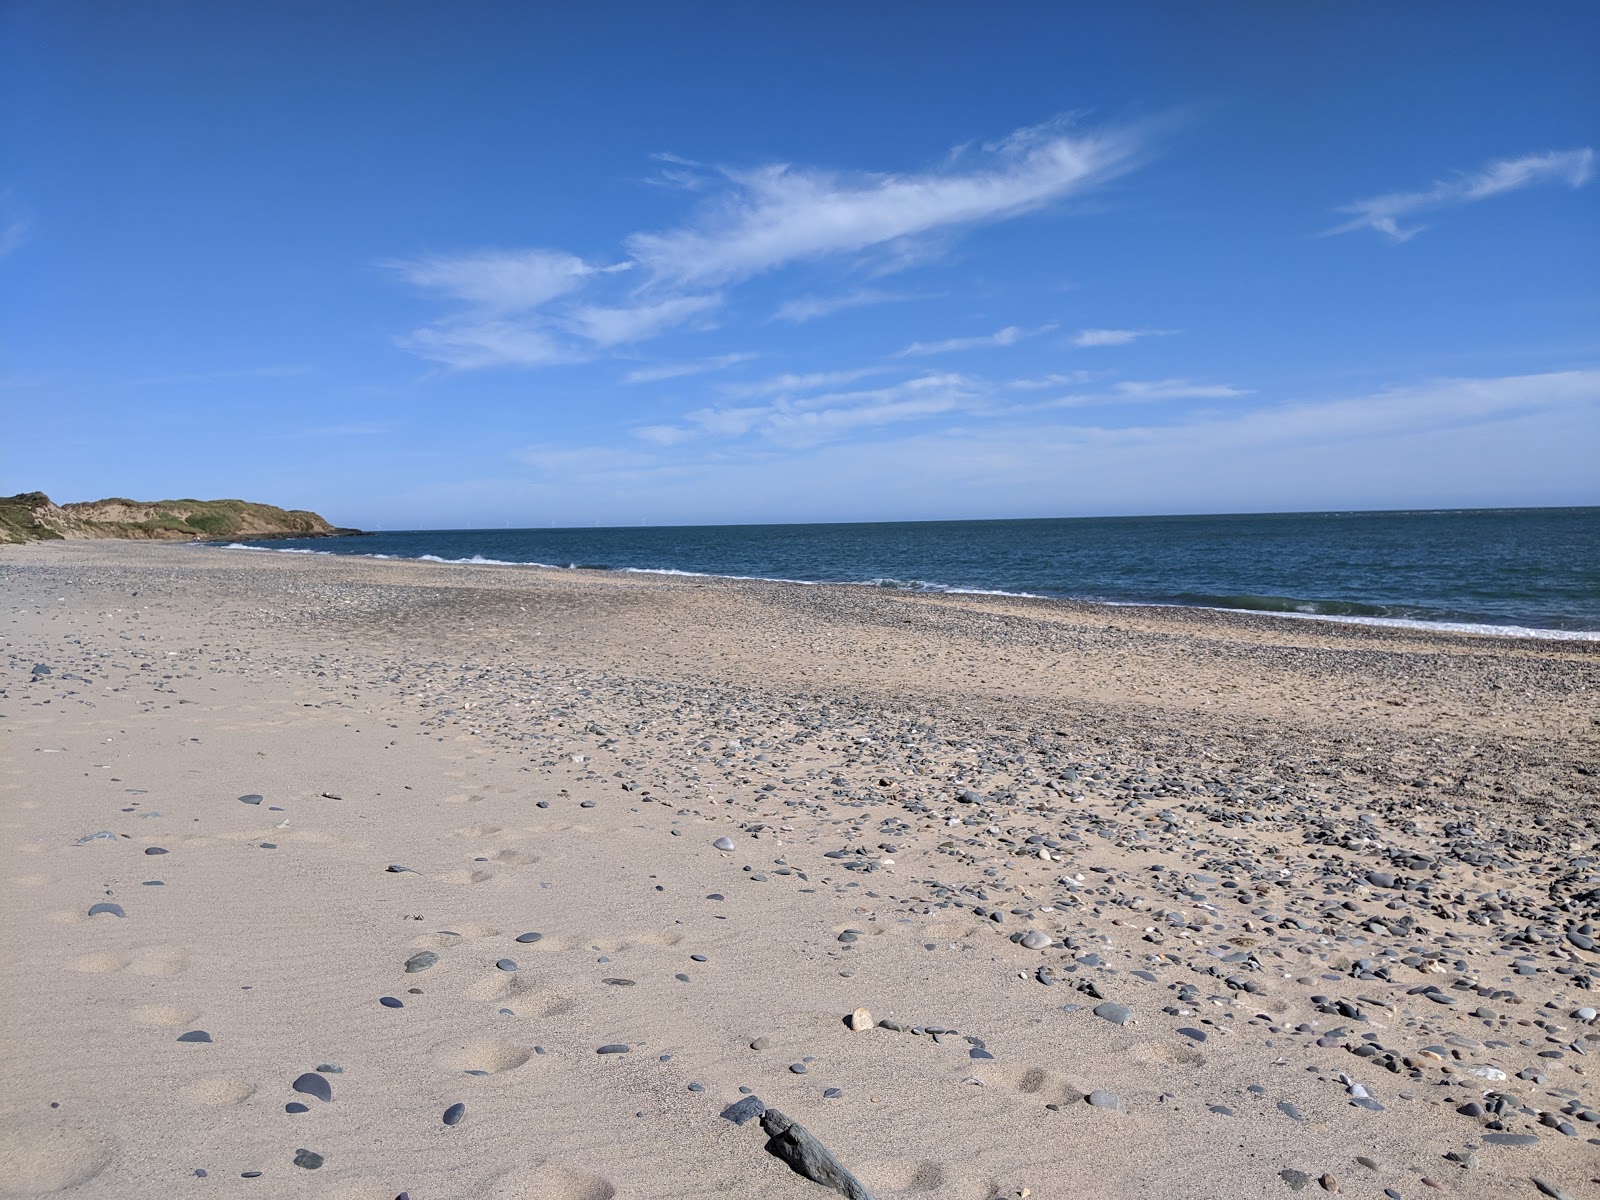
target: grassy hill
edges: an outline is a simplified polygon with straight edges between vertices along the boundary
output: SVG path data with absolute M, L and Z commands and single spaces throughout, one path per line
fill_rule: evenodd
M 15 543 L 40 540 L 117 538 L 139 540 L 227 540 L 284 537 L 317 537 L 353 534 L 359 531 L 334 527 L 317 513 L 231 499 L 206 501 L 190 499 L 143 502 L 120 498 L 56 505 L 44 493 L 35 492 L 0 498 L 0 541 Z

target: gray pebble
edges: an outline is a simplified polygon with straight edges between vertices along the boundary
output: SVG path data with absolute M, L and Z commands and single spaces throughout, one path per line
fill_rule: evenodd
M 100 902 L 91 906 L 88 910 L 88 916 L 107 914 L 120 918 L 125 918 L 126 914 L 119 904 L 108 902 Z
M 319 1169 L 325 1161 L 322 1155 L 307 1149 L 301 1148 L 296 1151 L 293 1161 L 293 1165 L 310 1170 Z
M 176 1040 L 181 1043 L 212 1043 L 212 1039 L 208 1032 L 201 1030 L 193 1030 L 180 1035 Z
M 535 943 L 542 939 L 542 933 L 536 932 L 527 932 L 517 936 L 515 941 L 519 943 Z
M 417 953 L 405 961 L 404 967 L 405 973 L 416 973 L 427 969 L 437 963 L 438 955 L 431 951 L 424 950 Z
M 1092 1011 L 1096 1016 L 1120 1026 L 1124 1026 L 1130 1023 L 1135 1017 L 1131 1007 L 1112 1002 L 1105 1002 L 1095 1007 Z
M 457 1102 L 448 1107 L 444 1112 L 442 1116 L 443 1123 L 448 1126 L 453 1126 L 459 1123 L 466 1114 L 466 1107 L 463 1103 Z
M 597 1048 L 597 1054 L 606 1055 L 628 1053 L 632 1048 L 626 1044 L 605 1044 Z
M 308 1095 L 325 1102 L 331 1102 L 333 1098 L 331 1085 L 321 1073 L 307 1072 L 296 1078 L 291 1085 L 293 1090 L 299 1093 Z
M 246 794 L 238 797 L 240 802 L 251 805 L 261 805 L 263 798 L 260 794 Z
M 1119 1095 L 1110 1091 L 1097 1089 L 1090 1092 L 1085 1098 L 1088 1104 L 1095 1107 L 1120 1112 L 1126 1112 L 1125 1104 Z
M 508 958 L 502 958 L 495 964 L 498 969 L 505 972 L 514 972 L 519 968 L 515 961 Z

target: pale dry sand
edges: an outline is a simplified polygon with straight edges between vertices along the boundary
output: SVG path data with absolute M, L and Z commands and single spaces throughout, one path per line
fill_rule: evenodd
M 86 543 L 5 549 L 4 789 L 5 1053 L 0 1196 L 563 1198 L 830 1195 L 765 1153 L 759 1128 L 718 1119 L 743 1085 L 808 1126 L 881 1198 L 1111 1197 L 1474 1196 L 1600 1195 L 1599 1025 L 1574 1014 L 1599 1002 L 1596 776 L 1598 645 L 1415 633 L 1214 614 L 677 578 L 372 561 L 170 546 Z M 854 1008 L 942 1034 L 847 1029 Z M 331 1102 L 294 1092 L 293 1080 L 325 1063 Z M 1134 1011 L 1126 1026 L 1096 1017 L 1097 993 Z M 1093 1090 L 1116 1092 L 1125 1112 L 1086 1103 Z M 1033 929 L 1054 941 L 1039 951 L 1010 940 Z M 439 962 L 409 975 L 403 963 L 426 948 Z

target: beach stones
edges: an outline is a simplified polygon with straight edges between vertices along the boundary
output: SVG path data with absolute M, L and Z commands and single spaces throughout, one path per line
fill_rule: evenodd
M 1095 1007 L 1092 1011 L 1094 1015 L 1119 1026 L 1125 1026 L 1134 1020 L 1134 1013 L 1131 1007 L 1113 1002 L 1105 1002 Z
M 379 1004 L 387 1008 L 397 1009 L 405 1007 L 403 1002 L 396 997 L 388 996 L 384 996 L 379 999 Z
M 447 1126 L 453 1126 L 459 1123 L 466 1116 L 466 1107 L 464 1103 L 458 1102 L 449 1106 L 442 1114 L 442 1122 Z
M 746 1096 L 724 1109 L 720 1116 L 741 1126 L 765 1113 L 765 1104 L 756 1096 L 752 1094 Z
M 507 958 L 502 958 L 497 961 L 495 965 L 500 971 L 510 973 L 518 970 L 518 965 L 514 960 Z
M 439 961 L 438 955 L 431 951 L 424 950 L 408 958 L 404 965 L 404 972 L 409 973 L 415 973 L 425 970 L 434 965 Z
M 542 933 L 536 932 L 526 932 L 517 936 L 514 940 L 518 943 L 528 944 L 540 941 L 543 937 Z
M 331 1102 L 333 1098 L 330 1082 L 323 1075 L 315 1072 L 306 1072 L 295 1078 L 291 1086 L 295 1092 L 307 1095 L 324 1102 Z
M 629 1053 L 632 1047 L 627 1044 L 613 1043 L 602 1045 L 597 1048 L 596 1053 L 600 1055 L 608 1055 Z
M 167 849 L 157 846 L 146 847 L 143 853 L 148 856 L 153 856 L 164 855 L 168 853 Z
M 197 1044 L 212 1043 L 213 1039 L 209 1033 L 203 1030 L 192 1030 L 179 1035 L 176 1040 L 180 1043 Z
M 863 1006 L 854 1010 L 846 1019 L 849 1027 L 852 1031 L 859 1032 L 871 1029 L 874 1024 L 873 1014 Z
M 126 914 L 120 905 L 110 902 L 100 902 L 91 906 L 87 911 L 87 915 L 92 916 L 105 914 L 125 919 Z
M 762 1128 L 769 1135 L 768 1151 L 786 1162 L 796 1173 L 840 1193 L 849 1200 L 874 1200 L 872 1195 L 813 1134 L 776 1109 L 767 1109 L 761 1116 Z
M 324 1157 L 316 1152 L 303 1148 L 297 1149 L 292 1164 L 303 1169 L 314 1170 L 318 1169 L 324 1165 Z
M 735 848 L 732 839 L 727 836 L 721 836 L 714 840 L 712 844 L 716 849 L 723 851 L 731 851 Z
M 260 794 L 246 794 L 238 797 L 239 801 L 244 804 L 256 806 L 262 804 L 263 798 Z
M 1090 1092 L 1085 1098 L 1086 1102 L 1094 1107 L 1112 1111 L 1122 1112 L 1126 1111 L 1125 1103 L 1117 1093 L 1101 1089 L 1097 1089 Z
M 1039 930 L 1031 930 L 1020 939 L 1020 943 L 1025 949 L 1034 950 L 1041 950 L 1053 946 L 1053 938 Z

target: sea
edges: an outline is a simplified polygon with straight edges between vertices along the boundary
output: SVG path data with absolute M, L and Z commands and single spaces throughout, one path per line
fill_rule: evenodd
M 983 593 L 1070 599 L 1120 605 L 1172 605 L 1255 612 L 1287 618 L 1446 628 L 1474 632 L 1600 641 L 1600 508 L 1589 507 L 858 523 L 387 531 L 336 539 L 286 539 L 228 544 L 223 550 L 370 556 L 456 563 L 749 578 L 932 592 Z

